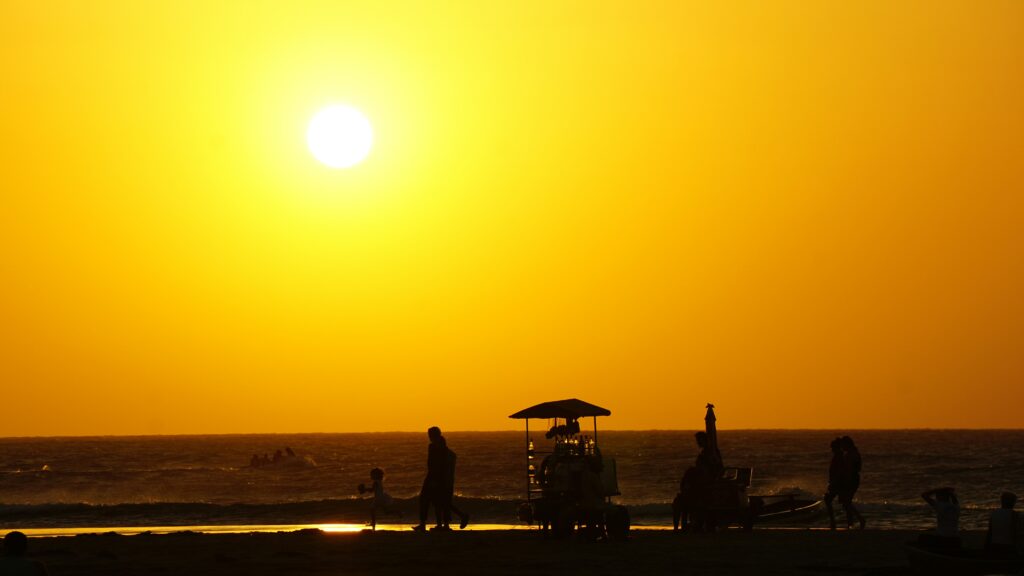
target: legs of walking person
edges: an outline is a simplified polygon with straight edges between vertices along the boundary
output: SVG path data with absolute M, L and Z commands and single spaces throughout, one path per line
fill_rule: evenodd
M 449 528 L 451 513 L 448 504 L 446 496 L 443 489 L 437 491 L 438 492 L 434 501 L 435 509 L 435 513 L 437 524 L 437 528 Z
M 851 501 L 843 505 L 846 513 L 848 526 L 852 527 L 856 521 L 862 531 L 865 527 L 866 523 L 864 518 L 853 504 Z
M 419 524 L 413 529 L 424 530 L 425 528 L 430 506 L 434 503 L 434 496 L 431 483 L 430 483 L 429 479 L 425 479 L 419 496 Z
M 860 529 L 864 529 L 866 523 L 863 517 L 853 504 L 853 493 L 843 494 L 840 497 L 840 501 L 846 515 L 848 528 L 852 528 L 854 526 L 855 522 L 859 524 Z
M 853 506 L 851 501 L 851 506 L 859 523 L 859 527 L 862 531 L 866 526 L 866 522 L 863 516 L 858 509 Z
M 460 529 L 465 529 L 469 521 L 469 515 L 454 505 L 453 496 L 449 496 L 447 503 L 449 512 L 448 520 L 451 521 L 451 513 L 453 513 L 459 517 L 460 521 L 459 525 Z
M 678 494 L 675 498 L 672 504 L 673 518 L 673 530 L 686 529 L 686 513 L 683 504 L 683 498 L 682 494 Z
M 824 500 L 826 508 L 828 512 L 830 530 L 836 530 L 835 514 L 833 506 L 833 502 L 836 497 L 836 494 L 830 491 L 824 495 Z

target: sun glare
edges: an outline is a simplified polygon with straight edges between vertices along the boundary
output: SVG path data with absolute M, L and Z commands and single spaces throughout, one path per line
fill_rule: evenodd
M 315 158 L 327 166 L 340 169 L 352 167 L 365 159 L 368 155 L 373 143 L 373 131 L 369 120 L 357 109 L 344 105 L 334 105 L 321 110 L 311 119 L 306 134 L 308 147 Z

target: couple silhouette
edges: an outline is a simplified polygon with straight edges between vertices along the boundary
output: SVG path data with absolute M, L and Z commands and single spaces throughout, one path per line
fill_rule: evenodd
M 419 498 L 419 524 L 412 528 L 416 531 L 425 531 L 430 506 L 435 508 L 436 524 L 431 530 L 436 531 L 449 531 L 453 513 L 460 518 L 459 528 L 464 529 L 468 524 L 469 516 L 453 504 L 456 457 L 456 453 L 449 448 L 440 428 L 435 426 L 428 429 L 428 436 L 430 443 L 428 447 L 427 470 Z
M 829 469 L 829 483 L 824 499 L 828 511 L 831 530 L 836 530 L 836 523 L 833 502 L 837 497 L 846 514 L 848 528 L 854 526 L 855 522 L 859 524 L 860 530 L 865 528 L 865 520 L 853 503 L 853 498 L 859 487 L 861 468 L 861 457 L 858 449 L 850 436 L 843 436 L 833 440 L 830 445 L 833 454 Z

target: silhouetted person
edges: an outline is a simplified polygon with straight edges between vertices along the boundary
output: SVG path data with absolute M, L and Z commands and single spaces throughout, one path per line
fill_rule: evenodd
M 986 536 L 986 550 L 991 554 L 1001 556 L 1016 556 L 1019 552 L 1018 547 L 1021 538 L 1024 534 L 1024 518 L 1018 513 L 1013 510 L 1018 497 L 1011 492 L 1006 492 L 1001 495 L 1001 507 L 990 514 L 989 525 Z
M 552 426 L 545 435 L 545 438 L 550 439 L 560 436 L 572 436 L 580 432 L 580 425 L 578 421 L 574 419 L 569 421 L 565 424 L 562 425 Z
M 286 447 L 285 451 L 287 456 L 290 457 L 295 457 L 296 455 L 294 451 L 289 447 Z
M 673 503 L 673 521 L 674 529 L 686 529 L 692 520 L 696 519 L 695 525 L 698 530 L 703 528 L 704 515 L 697 512 L 706 507 L 710 498 L 711 486 L 716 480 L 720 479 L 724 470 L 721 454 L 717 448 L 708 446 L 708 435 L 704 432 L 696 432 L 695 437 L 696 442 L 700 449 L 694 466 L 686 470 L 680 482 L 679 492 Z
M 446 440 L 442 437 L 441 441 L 445 447 L 446 453 L 446 465 L 447 467 L 446 484 L 443 491 L 440 495 L 440 508 L 443 512 L 444 519 L 442 523 L 444 527 L 450 528 L 452 512 L 460 517 L 460 529 L 467 528 L 469 516 L 454 505 L 454 493 L 455 469 L 457 457 L 456 453 L 447 446 Z
M 262 463 L 260 458 L 257 454 L 253 454 L 253 455 L 250 461 L 250 467 L 259 467 Z
M 849 478 L 849 474 L 846 469 L 846 459 L 841 444 L 841 439 L 837 437 L 831 442 L 830 446 L 832 453 L 832 458 L 829 465 L 828 487 L 826 493 L 823 498 L 828 512 L 831 530 L 836 530 L 835 515 L 833 505 L 833 500 L 843 494 L 849 492 L 846 486 Z
M 607 539 L 604 519 L 606 510 L 605 491 L 601 475 L 603 468 L 603 462 L 600 456 L 587 456 L 580 480 L 579 502 L 580 520 L 585 526 L 584 533 L 588 540 L 595 541 Z
M 937 523 L 934 534 L 923 534 L 920 539 L 921 543 L 932 547 L 945 548 L 960 548 L 959 525 L 960 508 L 958 500 L 955 494 L 955 489 L 951 487 L 944 487 L 927 491 L 921 494 L 922 498 L 929 504 L 935 512 Z
M 860 530 L 865 528 L 865 520 L 853 503 L 854 496 L 859 488 L 862 463 L 861 454 L 850 436 L 843 436 L 839 441 L 844 454 L 845 479 L 842 483 L 842 491 L 838 494 L 840 503 L 846 513 L 848 529 L 853 527 L 855 521 L 859 524 Z
M 426 530 L 426 522 L 430 507 L 434 505 L 437 523 L 436 529 L 443 530 L 446 511 L 444 494 L 449 484 L 448 475 L 448 450 L 446 444 L 439 428 L 435 426 L 428 429 L 428 436 L 430 443 L 428 447 L 427 470 L 419 498 L 419 524 L 412 529 L 419 531 Z
M 279 461 L 284 457 L 282 452 L 279 448 L 275 453 L 273 457 L 273 462 L 276 462 L 275 463 Z
M 25 557 L 29 541 L 21 531 L 11 531 L 5 537 L 3 543 L 3 554 L 0 558 L 0 576 L 32 576 L 49 575 L 43 562 Z
M 369 489 L 363 484 L 358 484 L 358 490 L 360 494 L 368 491 L 373 493 L 371 508 L 371 529 L 375 531 L 377 517 L 377 513 L 389 511 L 393 500 L 392 498 L 384 489 L 383 483 L 385 475 L 383 469 L 379 468 L 373 468 L 370 472 L 370 476 L 372 484 Z

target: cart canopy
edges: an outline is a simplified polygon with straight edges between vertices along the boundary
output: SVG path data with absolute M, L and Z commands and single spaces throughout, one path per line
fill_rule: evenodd
M 594 416 L 609 416 L 612 412 L 603 408 L 574 398 L 563 400 L 547 402 L 527 408 L 509 416 L 510 418 L 519 419 L 535 418 L 540 419 L 550 419 L 554 418 L 573 419 Z

